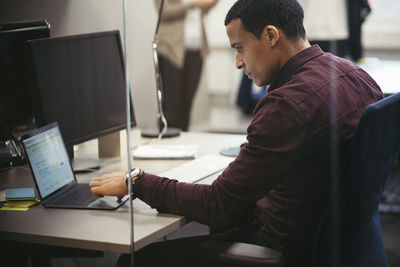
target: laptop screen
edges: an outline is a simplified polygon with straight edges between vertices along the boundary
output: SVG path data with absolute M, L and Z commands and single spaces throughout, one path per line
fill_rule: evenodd
M 58 126 L 56 125 L 43 131 L 39 129 L 38 133 L 31 136 L 23 140 L 24 145 L 27 156 L 30 163 L 37 186 L 37 187 L 42 198 L 47 196 L 69 183 L 75 179 L 63 141 Z

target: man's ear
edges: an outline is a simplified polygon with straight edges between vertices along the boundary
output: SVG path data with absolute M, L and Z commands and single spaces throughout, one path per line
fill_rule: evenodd
M 267 40 L 270 44 L 271 47 L 275 47 L 278 43 L 280 39 L 280 31 L 275 26 L 271 25 L 267 25 L 264 29 L 264 34 L 266 34 Z

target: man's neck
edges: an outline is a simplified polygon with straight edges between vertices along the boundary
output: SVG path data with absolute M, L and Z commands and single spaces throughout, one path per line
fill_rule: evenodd
M 298 40 L 294 41 L 289 41 L 285 43 L 285 48 L 283 49 L 284 53 L 282 54 L 281 67 L 285 64 L 287 60 L 294 56 L 305 49 L 309 48 L 311 46 L 307 39 L 299 38 Z

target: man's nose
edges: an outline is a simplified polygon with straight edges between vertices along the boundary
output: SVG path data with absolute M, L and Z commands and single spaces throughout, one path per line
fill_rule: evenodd
M 241 55 L 236 54 L 236 68 L 241 69 L 244 67 L 244 63 L 241 57 L 239 56 Z

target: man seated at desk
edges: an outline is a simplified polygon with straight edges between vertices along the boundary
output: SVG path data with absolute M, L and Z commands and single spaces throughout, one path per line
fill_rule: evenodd
M 311 266 L 311 255 L 313 239 L 329 195 L 331 172 L 331 148 L 333 143 L 338 152 L 339 164 L 365 107 L 383 97 L 379 86 L 365 71 L 348 61 L 324 52 L 317 46 L 309 46 L 303 25 L 303 10 L 296 0 L 239 0 L 230 9 L 224 22 L 231 46 L 236 50 L 236 67 L 243 70 L 258 86 L 269 85 L 268 94 L 260 100 L 254 111 L 254 117 L 247 131 L 247 144 L 243 146 L 238 156 L 211 185 L 189 184 L 139 171 L 134 176 L 133 194 L 160 212 L 182 215 L 191 220 L 206 224 L 216 233 L 208 236 L 187 238 L 155 243 L 135 253 L 135 266 L 198 266 L 203 266 L 199 247 L 205 240 L 224 239 L 264 245 L 282 251 L 288 266 Z M 107 195 L 122 196 L 128 193 L 124 172 L 93 178 L 91 182 L 92 192 L 97 196 Z

